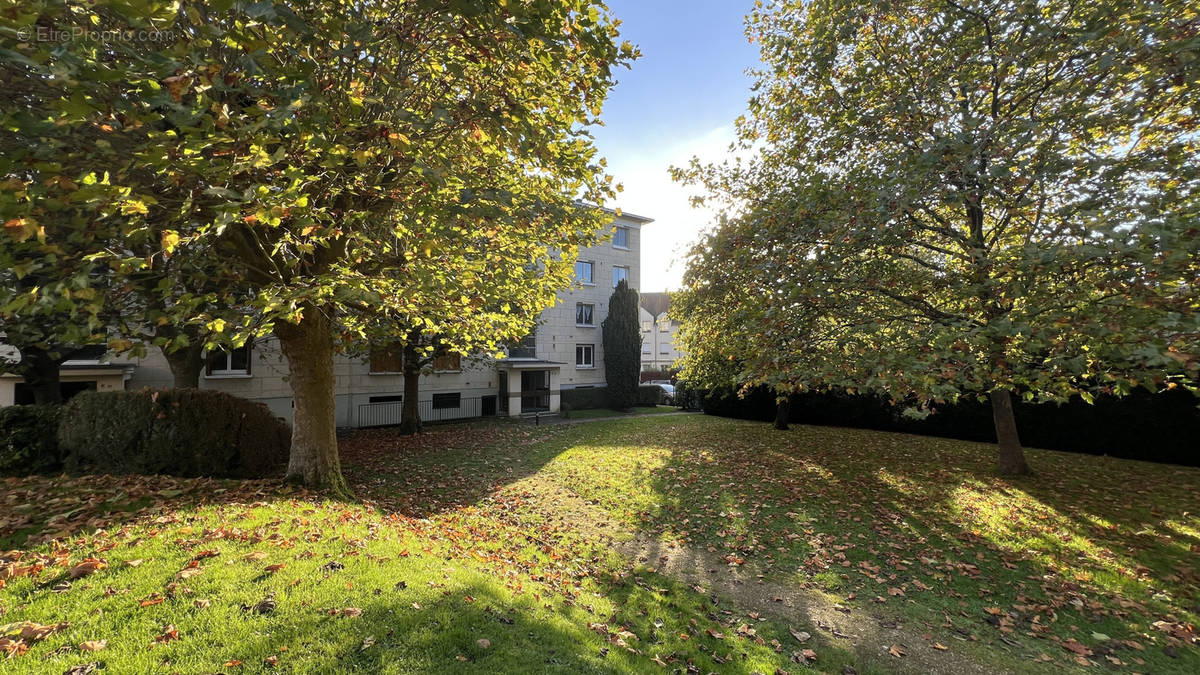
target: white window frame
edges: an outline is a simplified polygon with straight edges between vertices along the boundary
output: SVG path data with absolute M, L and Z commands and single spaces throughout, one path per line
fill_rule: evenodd
M 214 350 L 224 354 L 225 368 L 219 369 L 212 364 L 212 358 L 217 355 L 213 351 L 206 352 L 204 374 L 205 378 L 220 379 L 227 379 L 248 378 L 252 377 L 252 361 L 254 353 L 252 341 L 248 341 L 241 346 L 231 350 L 227 349 Z M 228 368 L 232 360 L 232 352 L 246 349 L 246 368 L 242 369 Z
M 626 266 L 613 266 L 613 281 L 612 285 L 615 289 L 619 283 L 622 279 L 628 282 L 630 269 Z M 624 275 L 621 280 L 616 277 L 619 269 L 624 271 Z
M 660 346 L 660 354 L 670 354 L 671 347 L 669 343 L 662 343 Z
M 619 226 L 614 228 L 613 241 L 613 247 L 620 250 L 629 250 L 629 240 L 630 228 Z M 618 244 L 617 234 L 623 232 L 624 234 L 625 244 Z
M 578 302 L 576 305 L 576 327 L 595 327 L 595 303 L 590 303 Z M 590 307 L 590 316 L 591 322 L 580 322 L 580 312 L 583 307 Z
M 644 342 L 642 348 L 642 355 L 652 355 L 652 345 L 648 342 Z
M 595 344 L 576 344 L 576 369 L 595 369 Z M 581 360 L 581 356 L 587 356 Z
M 595 286 L 595 271 L 596 265 L 594 261 L 586 260 L 577 260 L 575 264 L 575 275 L 577 280 L 584 286 Z M 589 280 L 585 281 L 581 278 L 580 269 L 580 265 L 587 265 L 589 270 Z

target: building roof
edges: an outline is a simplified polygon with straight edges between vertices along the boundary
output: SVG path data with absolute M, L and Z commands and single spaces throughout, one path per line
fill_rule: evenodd
M 640 304 L 647 312 L 656 317 L 661 315 L 669 310 L 671 302 L 669 293 L 663 292 L 645 292 L 640 294 Z
M 619 217 L 636 222 L 640 224 L 646 224 L 654 221 L 653 219 L 648 217 L 642 216 L 623 210 L 620 210 Z M 618 215 L 617 210 L 604 207 L 600 207 L 602 211 L 615 215 Z

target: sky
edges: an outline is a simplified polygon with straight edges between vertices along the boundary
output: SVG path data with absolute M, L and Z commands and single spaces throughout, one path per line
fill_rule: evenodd
M 679 289 L 686 249 L 711 221 L 711 212 L 690 207 L 688 199 L 697 189 L 672 182 L 668 170 L 671 165 L 683 166 L 695 155 L 710 162 L 722 158 L 734 137 L 734 120 L 746 110 L 752 80 L 744 71 L 758 63 L 758 50 L 744 35 L 744 17 L 751 9 L 754 0 L 608 0 L 612 15 L 621 20 L 621 37 L 637 45 L 643 54 L 628 70 L 621 68 L 614 73 L 618 83 L 609 95 L 602 116 L 605 126 L 592 129 L 599 151 L 608 161 L 608 170 L 625 188 L 610 205 L 655 220 L 641 230 L 641 290 L 647 292 Z

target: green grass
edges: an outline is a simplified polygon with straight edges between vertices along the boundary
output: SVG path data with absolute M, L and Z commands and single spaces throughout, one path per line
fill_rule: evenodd
M 590 419 L 621 416 L 642 415 L 650 415 L 679 412 L 679 407 L 660 405 L 651 407 L 636 407 L 629 411 L 620 411 L 604 408 L 572 410 L 568 413 L 570 419 Z
M 731 600 L 718 588 L 695 588 L 623 558 L 603 544 L 597 532 L 640 534 L 706 552 L 768 582 L 830 592 L 833 600 L 882 620 L 896 616 L 980 665 L 1044 671 L 1096 669 L 1155 673 L 1200 671 L 1195 635 L 1200 537 L 1200 470 L 1032 450 L 1036 479 L 1001 479 L 991 475 L 992 446 L 868 431 L 807 427 L 776 433 L 768 425 L 697 416 L 639 417 L 569 426 L 444 427 L 408 440 L 384 429 L 357 433 L 342 442 L 346 474 L 361 503 L 331 502 L 269 482 L 110 477 L 8 479 L 0 484 L 0 538 L 23 553 L 0 554 L 0 632 L 16 655 L 0 661 L 0 673 L 55 672 L 94 661 L 110 672 L 670 672 L 692 664 L 702 672 L 800 672 L 789 627 L 810 632 L 820 671 L 886 672 L 892 662 L 866 660 L 815 628 Z M 609 523 L 538 496 L 541 488 L 567 489 L 587 500 Z M 41 639 L 12 642 L 22 622 L 64 626 Z M 105 567 L 64 585 L 67 570 L 91 555 Z M 273 593 L 276 606 L 270 613 L 246 611 Z M 913 644 L 898 664 L 921 670 Z M 105 649 L 87 653 L 79 644 L 105 639 Z

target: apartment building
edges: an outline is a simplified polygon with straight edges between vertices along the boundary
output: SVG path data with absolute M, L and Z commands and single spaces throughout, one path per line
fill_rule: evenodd
M 436 360 L 430 373 L 422 376 L 418 405 L 423 421 L 433 421 L 493 415 L 517 416 L 533 411 L 558 412 L 562 389 L 605 386 L 601 324 L 607 315 L 609 298 L 617 282 L 624 279 L 636 290 L 640 282 L 640 229 L 653 220 L 635 214 L 609 212 L 613 217 L 611 237 L 582 251 L 576 267 L 576 286 L 558 293 L 558 304 L 542 313 L 537 327 L 523 343 L 508 350 L 507 358 L 447 356 Z M 368 359 L 338 356 L 334 364 L 337 425 L 343 427 L 380 426 L 399 423 L 403 400 L 403 380 L 399 350 L 374 350 Z M 290 421 L 293 415 L 287 364 L 276 339 L 265 338 L 236 350 L 210 353 L 199 385 L 267 404 L 274 413 Z M 95 360 L 68 363 L 61 373 L 65 388 L 110 390 L 170 387 L 173 381 L 167 361 L 158 350 L 151 350 L 145 358 Z M 0 406 L 26 402 L 19 377 L 0 376 Z
M 646 371 L 663 371 L 674 366 L 682 354 L 677 345 L 676 337 L 681 323 L 670 317 L 670 294 L 663 292 L 648 292 L 640 295 L 639 315 L 642 331 L 641 370 Z

